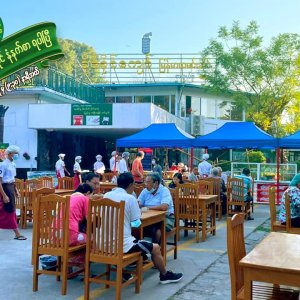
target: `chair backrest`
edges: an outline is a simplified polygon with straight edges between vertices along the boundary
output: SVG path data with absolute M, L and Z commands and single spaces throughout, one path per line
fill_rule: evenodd
M 273 228 L 275 221 L 276 223 L 276 207 L 275 200 L 276 202 L 275 191 L 275 187 L 270 187 L 269 190 L 269 199 L 270 217 L 271 229 L 273 232 Z
M 204 178 L 206 179 L 201 179 L 195 184 L 198 184 L 199 190 L 199 194 L 204 195 L 212 195 L 213 193 L 213 182 L 209 180 L 206 180 L 209 178 Z
M 91 257 L 100 256 L 113 257 L 117 259 L 121 259 L 123 255 L 124 224 L 124 215 L 125 201 L 117 202 L 107 198 L 90 200 L 89 205 L 89 209 L 87 221 L 87 234 L 88 238 L 86 247 L 87 251 Z
M 54 187 L 53 178 L 54 177 L 48 176 L 42 176 L 44 177 L 40 177 L 39 180 L 42 180 L 43 184 L 43 187 L 48 188 L 52 188 Z
M 219 178 L 209 177 L 205 179 L 205 181 L 212 182 L 212 193 L 213 195 L 217 195 L 218 197 L 218 201 L 220 201 L 221 187 L 221 178 Z
M 199 195 L 199 189 L 198 184 L 194 184 L 186 183 L 185 184 L 181 184 L 175 189 L 178 189 L 178 218 L 181 219 L 199 219 L 199 199 L 198 201 Z
M 43 188 L 43 184 L 42 180 L 36 179 L 29 179 L 31 180 L 26 180 L 24 184 L 24 203 L 27 210 L 29 209 L 33 209 L 33 200 L 34 202 L 33 194 L 33 190 Z
M 63 250 L 67 248 L 69 241 L 69 216 L 70 198 L 69 196 L 65 197 L 54 194 L 38 197 L 35 207 L 36 211 L 34 215 L 34 239 L 33 243 L 35 251 L 41 248 L 46 249 L 54 255 L 60 255 Z
M 24 180 L 22 179 L 17 179 L 16 177 L 15 182 L 16 188 L 19 192 L 20 196 L 20 198 L 16 197 L 15 202 L 16 200 L 16 208 L 21 209 L 23 208 L 24 202 Z
M 244 183 L 243 179 L 235 178 L 229 178 L 227 182 L 227 192 L 228 202 L 239 202 L 244 203 Z
M 138 198 L 140 194 L 143 190 L 145 187 L 145 185 L 143 184 L 135 184 L 134 187 L 134 191 L 136 195 L 137 199 Z
M 232 217 L 227 219 L 227 248 L 229 264 L 231 281 L 231 299 L 237 299 L 237 294 L 240 289 L 244 286 L 244 279 L 243 268 L 239 264 L 239 262 L 246 254 L 244 238 L 244 218 L 243 214 L 236 214 Z
M 72 190 L 74 189 L 74 185 L 73 178 L 69 177 L 66 177 L 66 176 L 62 178 L 58 178 L 58 189 L 65 189 Z
M 102 180 L 104 182 L 106 181 L 111 182 L 113 177 L 116 175 L 114 172 L 108 172 L 103 174 L 101 175 L 103 175 Z

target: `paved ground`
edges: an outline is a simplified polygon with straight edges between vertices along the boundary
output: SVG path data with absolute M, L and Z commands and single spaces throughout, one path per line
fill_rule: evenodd
M 230 285 L 228 265 L 226 251 L 226 227 L 225 218 L 218 223 L 216 236 L 209 236 L 206 242 L 195 243 L 194 236 L 190 233 L 187 238 L 181 237 L 177 261 L 173 259 L 172 255 L 168 256 L 167 265 L 168 269 L 184 273 L 184 278 L 178 284 L 160 285 L 157 270 L 149 270 L 145 275 L 140 295 L 134 294 L 133 284 L 122 291 L 122 298 L 137 300 L 141 299 L 154 300 L 172 299 L 176 300 L 183 299 L 198 299 L 223 300 L 230 299 Z M 32 293 L 31 239 L 31 231 L 30 227 L 21 232 L 28 237 L 28 241 L 17 241 L 13 239 L 13 231 L 0 230 L 0 256 L 1 260 L 0 269 L 0 280 L 2 288 L 0 290 L 0 299 L 14 300 L 25 299 L 36 299 L 49 300 L 61 298 L 83 300 L 83 283 L 80 277 L 68 281 L 68 294 L 62 298 L 60 294 L 60 283 L 55 281 L 54 276 L 39 276 L 39 292 Z M 269 217 L 269 207 L 262 205 L 256 205 L 254 215 L 255 221 L 245 221 L 245 231 L 247 246 L 252 247 L 267 233 L 263 228 L 269 226 L 265 222 Z M 107 300 L 114 299 L 114 289 L 105 289 L 99 285 L 92 285 L 92 299 L 102 299 Z M 264 223 L 264 227 L 259 226 Z

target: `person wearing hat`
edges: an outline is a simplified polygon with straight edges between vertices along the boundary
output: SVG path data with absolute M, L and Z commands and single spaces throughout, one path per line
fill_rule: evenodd
M 76 156 L 75 159 L 75 163 L 73 168 L 74 174 L 74 188 L 76 191 L 77 187 L 81 184 L 81 175 L 82 171 L 80 165 L 82 157 L 80 156 Z
M 15 184 L 16 168 L 16 164 L 13 162 L 18 159 L 20 148 L 14 145 L 11 145 L 5 150 L 6 158 L 3 162 L 0 167 L 0 192 L 1 196 L 0 203 L 0 229 L 11 229 L 14 231 L 15 235 L 14 239 L 19 240 L 26 240 L 26 238 L 19 232 L 17 223 L 16 208 L 15 201 L 16 197 L 20 197 L 19 191 L 17 189 Z
M 103 162 L 102 161 L 102 157 L 99 153 L 96 157 L 96 162 L 94 164 L 94 173 L 97 174 L 103 174 L 105 170 L 105 166 Z
M 112 157 L 110 159 L 110 168 L 111 172 L 115 172 L 114 173 L 118 171 L 118 160 L 117 162 L 118 152 L 116 151 L 112 151 L 111 155 Z
M 122 158 L 119 163 L 119 172 L 120 174 L 123 173 L 129 172 L 128 163 L 128 161 L 130 154 L 129 152 L 123 152 L 122 154 Z
M 280 203 L 279 219 L 281 223 L 281 224 L 286 225 L 286 217 L 285 202 L 285 198 L 286 192 L 289 196 L 290 202 L 290 206 L 291 226 L 294 227 L 300 227 L 300 174 L 296 174 L 290 183 L 288 188 L 283 194 Z
M 70 172 L 66 169 L 64 160 L 65 154 L 61 153 L 58 155 L 59 159 L 56 163 L 55 165 L 56 173 L 57 178 L 61 178 L 65 177 L 65 171 L 69 176 L 70 174 Z
M 209 163 L 207 161 L 209 157 L 209 156 L 206 152 L 204 155 L 203 153 L 202 161 L 199 163 L 198 168 L 199 175 L 204 178 L 207 177 L 209 177 L 211 173 L 212 165 Z

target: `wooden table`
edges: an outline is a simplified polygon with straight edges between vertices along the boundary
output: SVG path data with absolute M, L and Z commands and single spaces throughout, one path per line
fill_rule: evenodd
M 99 188 L 101 193 L 105 193 L 110 191 L 114 188 L 117 187 L 117 184 L 109 182 L 100 182 L 100 184 Z
M 284 285 L 300 287 L 300 235 L 276 232 L 271 232 L 268 236 L 261 241 L 253 250 L 240 261 L 240 265 L 244 268 L 244 300 L 252 300 L 252 281 L 256 281 L 267 282 L 280 285 Z
M 55 189 L 55 194 L 57 194 L 61 196 L 73 194 L 71 193 L 74 193 L 74 190 L 62 189 Z
M 143 231 L 145 227 L 155 224 L 160 223 L 161 225 L 161 252 L 164 259 L 165 265 L 166 263 L 166 236 L 165 225 L 165 221 L 166 211 L 149 210 L 147 211 L 143 211 L 142 213 L 141 220 L 140 233 L 141 239 L 143 236 Z M 143 265 L 143 271 L 147 270 L 154 266 L 152 262 L 148 263 L 150 264 Z
M 206 234 L 211 232 L 214 236 L 216 233 L 216 201 L 218 200 L 218 196 L 216 195 L 201 195 L 200 193 L 199 198 L 200 204 L 200 208 L 202 212 L 202 241 L 206 241 Z M 207 221 L 207 209 L 206 209 L 208 205 L 211 205 L 212 210 L 211 215 L 212 219 L 211 220 L 211 227 L 207 229 L 206 219 Z

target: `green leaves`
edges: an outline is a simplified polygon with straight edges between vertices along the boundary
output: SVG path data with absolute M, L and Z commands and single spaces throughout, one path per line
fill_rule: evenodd
M 0 19 L 0 42 L 3 38 L 4 32 L 4 27 L 1 17 Z

